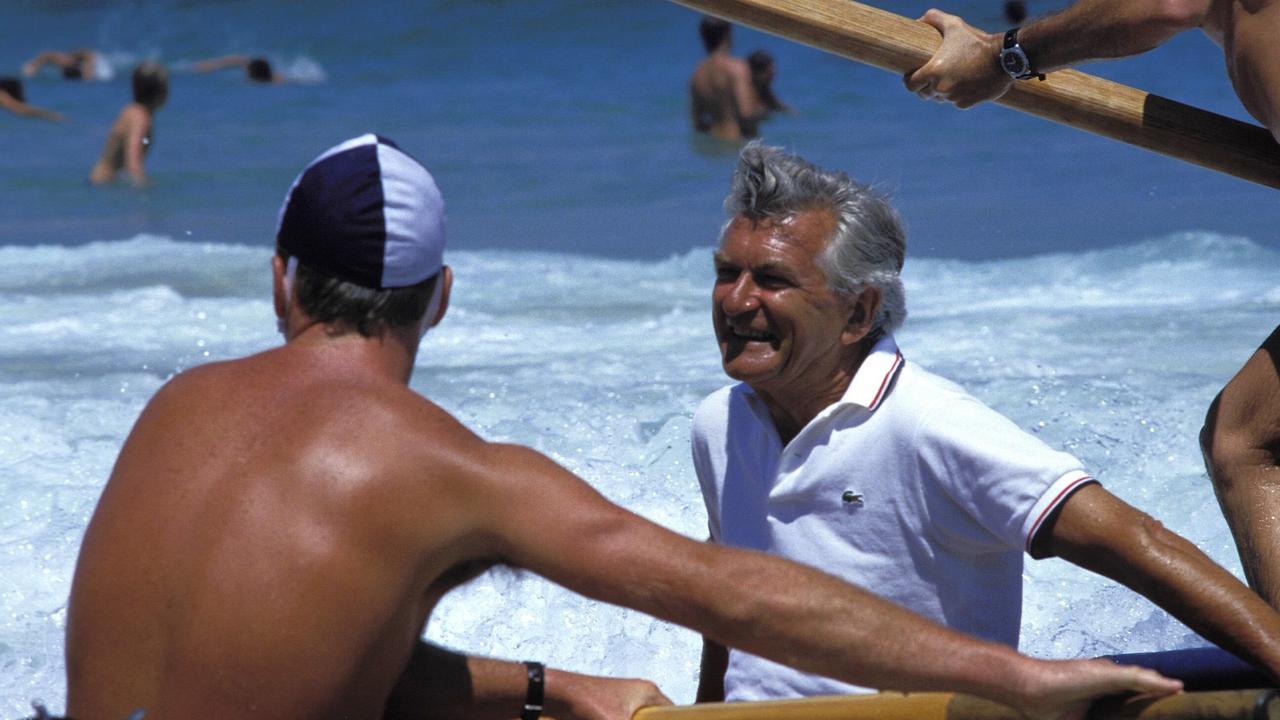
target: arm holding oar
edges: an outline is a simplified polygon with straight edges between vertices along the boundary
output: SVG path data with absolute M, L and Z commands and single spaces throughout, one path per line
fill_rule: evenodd
M 1137 146 L 1280 190 L 1280 147 L 1264 129 L 1074 70 L 1061 70 L 1041 82 L 1019 83 L 997 101 L 1011 108 Z M 931 60 L 941 43 L 937 32 L 927 24 L 850 0 L 674 0 L 681 4 L 877 67 L 909 76 Z M 1256 12 L 1225 8 L 1234 13 L 1231 34 L 1223 39 L 1241 96 L 1260 97 L 1274 109 L 1280 102 L 1275 76 L 1280 76 L 1280 45 L 1273 42 L 1279 22 L 1273 17 L 1280 0 L 1241 1 Z M 1249 108 L 1263 118 L 1257 106 Z
M 908 89 L 928 99 L 948 100 L 963 108 L 1002 97 L 1015 82 L 1087 61 L 1123 57 L 1150 51 L 1180 32 L 1199 27 L 1225 49 L 1228 73 L 1245 108 L 1280 139 L 1280 41 L 1280 3 L 1276 0 L 1245 2 L 1223 0 L 1081 0 L 1061 12 L 1038 19 L 1008 33 L 986 33 L 965 23 L 961 18 L 933 9 L 920 18 L 943 33 L 943 43 L 930 61 L 905 77 Z

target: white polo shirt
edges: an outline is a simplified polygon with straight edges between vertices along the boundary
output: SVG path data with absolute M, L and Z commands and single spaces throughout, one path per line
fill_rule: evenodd
M 744 383 L 717 390 L 700 405 L 693 419 L 693 459 L 708 511 L 713 541 L 765 551 L 815 566 L 950 627 L 1016 648 L 1020 627 L 1023 553 L 1046 517 L 1074 490 L 1092 481 L 1072 455 L 1055 451 L 951 382 L 905 362 L 892 336 L 885 336 L 865 359 L 842 398 L 815 417 L 784 449 L 764 402 Z M 857 692 L 865 689 L 805 673 L 732 649 L 724 686 L 727 700 L 752 700 Z

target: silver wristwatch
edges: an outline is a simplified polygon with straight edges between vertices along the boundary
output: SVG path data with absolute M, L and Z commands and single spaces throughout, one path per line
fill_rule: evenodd
M 1044 76 L 1035 70 L 1025 51 L 1018 42 L 1018 28 L 1012 28 L 1005 32 L 1002 49 L 999 54 L 999 61 L 1001 68 L 1015 80 L 1024 80 L 1037 77 L 1043 80 Z

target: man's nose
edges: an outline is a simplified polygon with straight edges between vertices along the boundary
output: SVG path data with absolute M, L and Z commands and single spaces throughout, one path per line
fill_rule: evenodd
M 758 290 L 749 273 L 742 272 L 733 282 L 724 296 L 721 304 L 725 313 L 729 315 L 735 315 L 753 311 L 759 308 L 760 304 Z

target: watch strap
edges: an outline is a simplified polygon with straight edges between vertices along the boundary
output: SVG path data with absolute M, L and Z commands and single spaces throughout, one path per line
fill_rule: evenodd
M 543 664 L 535 661 L 525 661 L 527 680 L 526 697 L 519 720 L 539 720 L 543 710 L 545 683 L 545 669 Z

